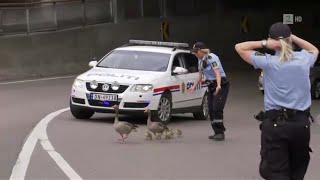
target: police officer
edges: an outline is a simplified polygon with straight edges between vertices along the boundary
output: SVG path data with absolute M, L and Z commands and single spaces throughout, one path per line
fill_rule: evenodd
M 224 114 L 224 109 L 228 94 L 229 90 L 229 83 L 226 77 L 226 75 L 220 61 L 218 56 L 210 52 L 207 48 L 205 44 L 201 42 L 198 42 L 194 44 L 192 51 L 198 59 L 199 76 L 197 80 L 194 84 L 189 90 L 189 92 L 193 92 L 202 79 L 203 73 L 206 78 L 206 82 L 208 86 L 208 104 L 210 121 L 215 134 L 209 136 L 209 138 L 217 141 L 221 141 L 225 139 L 225 135 L 224 133 L 226 129 L 223 122 Z
M 316 61 L 319 51 L 314 45 L 292 34 L 289 26 L 280 22 L 272 25 L 269 30 L 269 39 L 260 41 L 252 41 L 240 43 L 234 47 L 243 60 L 257 68 L 262 69 L 264 73 L 264 80 L 265 94 L 264 98 L 265 114 L 261 124 L 261 150 L 260 175 L 264 178 L 270 180 L 302 180 L 306 173 L 310 158 L 309 152 L 312 152 L 309 146 L 310 138 L 310 131 L 309 110 L 311 103 L 309 71 Z M 263 54 L 256 51 L 254 49 L 264 47 L 276 50 L 275 55 Z M 293 52 L 292 42 L 298 45 L 302 50 Z

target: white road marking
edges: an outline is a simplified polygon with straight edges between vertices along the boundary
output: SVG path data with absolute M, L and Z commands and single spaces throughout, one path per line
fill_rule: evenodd
M 51 157 L 61 169 L 69 178 L 70 179 L 82 179 L 71 167 L 58 152 L 56 152 L 54 148 L 50 142 L 48 138 L 47 131 L 46 129 L 50 120 L 46 119 L 44 122 L 43 128 L 40 130 L 43 132 L 40 132 L 39 137 L 39 139 L 44 150 L 46 150 Z M 69 110 L 69 108 L 67 108 L 63 110 Z
M 29 161 L 30 163 L 30 158 L 37 142 L 38 140 L 38 135 L 35 127 L 34 129 L 29 136 L 24 145 L 15 164 L 13 168 L 12 173 L 10 177 L 10 180 L 23 180 L 25 177 L 26 171 L 28 167 Z
M 42 81 L 53 80 L 62 79 L 73 78 L 77 76 L 61 76 L 63 77 L 59 77 L 45 78 L 38 79 L 28 80 L 16 81 L 6 82 L 0 83 L 0 85 L 4 85 L 15 84 L 22 83 L 33 82 Z
M 18 158 L 13 168 L 12 173 L 10 177 L 10 180 L 24 180 L 29 163 L 33 152 L 37 142 L 39 139 L 42 146 L 48 153 L 51 157 L 63 171 L 70 179 L 77 179 L 82 180 L 82 179 L 71 167 L 63 158 L 59 153 L 57 153 L 51 143 L 49 142 L 46 130 L 49 122 L 54 119 L 54 118 L 60 114 L 69 110 L 69 108 L 65 108 L 60 110 L 59 110 L 48 115 L 39 122 L 33 130 L 24 144 L 21 152 L 20 153 Z

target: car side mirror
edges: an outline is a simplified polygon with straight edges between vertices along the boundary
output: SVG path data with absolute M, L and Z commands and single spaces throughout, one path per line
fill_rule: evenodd
M 172 73 L 173 75 L 178 74 L 179 75 L 183 74 L 187 74 L 188 72 L 188 70 L 184 68 L 180 67 L 175 67 L 175 68 Z
M 95 67 L 96 66 L 98 62 L 96 61 L 90 61 L 89 63 L 89 67 Z

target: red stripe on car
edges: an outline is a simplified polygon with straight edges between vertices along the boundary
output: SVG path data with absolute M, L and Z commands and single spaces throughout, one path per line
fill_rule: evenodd
M 154 93 L 165 91 L 167 89 L 171 89 L 169 90 L 175 89 L 179 89 L 180 87 L 180 85 L 172 85 L 174 86 L 169 86 L 157 88 L 154 89 Z

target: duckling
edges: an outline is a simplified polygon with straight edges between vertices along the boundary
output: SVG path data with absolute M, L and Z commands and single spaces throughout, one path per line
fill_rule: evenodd
M 174 136 L 174 131 L 173 130 L 169 130 L 168 133 L 170 137 L 171 140 Z
M 163 134 L 166 140 L 167 139 L 171 139 L 171 135 L 170 131 L 164 131 Z
M 152 133 L 150 131 L 146 130 L 145 133 L 146 140 L 152 140 L 153 138 Z
M 156 139 L 160 140 L 162 137 L 162 133 L 155 133 L 155 139 Z
M 178 137 L 182 136 L 182 131 L 178 128 L 177 130 L 176 128 L 176 133 Z

